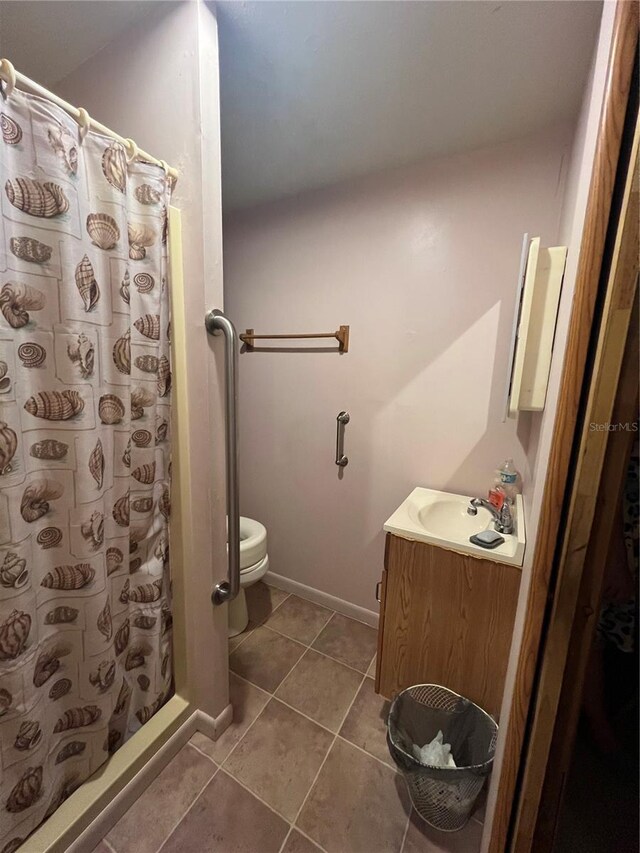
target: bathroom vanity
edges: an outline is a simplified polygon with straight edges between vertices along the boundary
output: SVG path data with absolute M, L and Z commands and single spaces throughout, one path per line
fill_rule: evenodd
M 514 533 L 495 551 L 484 551 L 468 542 L 469 535 L 492 526 L 492 517 L 486 509 L 474 517 L 467 514 L 468 497 L 417 488 L 385 524 L 386 536 L 384 567 L 380 584 L 380 617 L 375 690 L 388 698 L 413 683 L 438 683 L 466 696 L 495 717 L 499 715 L 519 589 L 525 541 L 521 499 L 516 505 Z

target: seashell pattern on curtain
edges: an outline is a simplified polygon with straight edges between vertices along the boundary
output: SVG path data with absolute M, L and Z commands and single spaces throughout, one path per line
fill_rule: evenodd
M 9 98 L 0 98 L 0 574 L 0 851 L 13 850 L 162 706 L 173 691 L 168 533 L 170 461 L 170 328 L 166 226 L 171 184 L 161 167 L 127 160 L 125 147 L 92 131 L 81 141 L 75 121 L 46 100 L 15 90 Z

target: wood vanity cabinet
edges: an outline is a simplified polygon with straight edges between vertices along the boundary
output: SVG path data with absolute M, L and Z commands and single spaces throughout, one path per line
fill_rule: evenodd
M 433 683 L 445 686 L 469 698 L 495 717 L 499 715 L 512 636 L 521 572 L 519 568 L 461 554 L 421 542 L 407 540 L 387 533 L 380 601 L 380 616 L 375 691 L 390 699 L 401 689 L 416 683 Z

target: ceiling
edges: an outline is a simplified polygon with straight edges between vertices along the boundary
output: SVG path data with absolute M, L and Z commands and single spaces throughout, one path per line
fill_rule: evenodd
M 217 2 L 220 45 L 223 163 L 223 200 L 227 209 L 245 207 L 425 158 L 472 148 L 516 137 L 575 115 L 587 75 L 598 26 L 601 3 L 590 0 L 491 0 L 426 2 L 305 0 L 244 2 Z M 50 88 L 165 0 L 0 0 L 0 55 L 11 59 L 18 69 Z
M 223 197 L 226 209 L 241 208 L 417 160 L 515 138 L 576 115 L 597 35 L 601 4 L 587 0 L 553 2 L 504 0 L 467 2 L 300 2 L 236 2 L 217 3 L 220 41 L 223 162 Z
M 155 0 L 63 0 L 0 0 L 0 56 L 10 59 L 18 70 L 47 87 L 53 86 L 116 38 L 149 11 L 151 5 L 158 5 Z

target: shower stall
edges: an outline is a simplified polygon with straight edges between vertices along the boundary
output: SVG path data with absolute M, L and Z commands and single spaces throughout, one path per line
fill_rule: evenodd
M 80 52 L 61 80 L 40 77 L 28 2 L 1 26 L 17 37 L 0 42 L 2 86 L 2 218 L 0 457 L 0 727 L 2 736 L 0 850 L 50 850 L 88 850 L 197 729 L 216 738 L 232 718 L 228 695 L 226 609 L 211 603 L 215 587 L 222 602 L 233 594 L 234 575 L 227 580 L 225 457 L 225 397 L 233 404 L 234 390 L 224 377 L 225 345 L 203 327 L 206 311 L 222 308 L 217 42 L 215 13 L 203 3 L 122 5 L 137 19 L 89 59 Z M 74 30 L 79 4 L 59 3 L 62 29 Z M 207 365 L 204 371 L 188 371 L 187 364 Z

